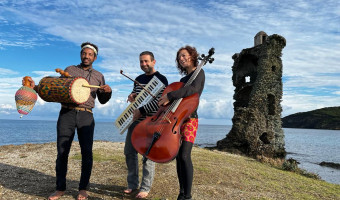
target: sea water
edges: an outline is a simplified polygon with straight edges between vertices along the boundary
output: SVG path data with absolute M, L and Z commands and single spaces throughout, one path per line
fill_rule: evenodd
M 340 184 L 340 170 L 328 167 L 320 166 L 319 163 L 323 161 L 327 162 L 340 163 L 340 131 L 311 129 L 302 129 L 284 128 L 285 140 L 285 148 L 287 152 L 287 158 L 292 158 L 300 162 L 299 167 L 309 172 L 316 173 L 324 180 L 331 183 Z M 20 120 L 0 120 L 0 145 L 18 145 L 28 143 L 37 143 L 56 142 L 56 121 Z M 216 142 L 226 137 L 226 135 L 232 127 L 228 125 L 199 125 L 198 131 L 195 144 L 201 147 L 207 147 L 216 146 Z M 126 133 L 120 135 L 112 122 L 96 122 L 94 139 L 115 142 L 124 142 L 125 140 Z M 74 139 L 77 140 L 77 135 Z
M 286 158 L 292 158 L 296 160 L 300 163 L 299 167 L 308 171 L 318 174 L 322 179 L 332 183 L 340 184 L 340 170 L 332 168 L 318 165 L 322 162 L 340 163 L 340 131 L 336 130 L 305 129 L 284 128 L 285 138 L 285 146 L 287 154 Z

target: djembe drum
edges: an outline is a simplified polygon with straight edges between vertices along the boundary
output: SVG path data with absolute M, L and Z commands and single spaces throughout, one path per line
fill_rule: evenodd
M 91 91 L 89 87 L 84 87 L 84 85 L 89 85 L 88 81 L 84 78 L 80 77 L 54 77 L 48 76 L 50 77 L 45 77 L 39 82 L 38 89 L 38 93 L 41 99 L 48 102 L 70 103 L 81 104 L 85 103 L 88 99 Z

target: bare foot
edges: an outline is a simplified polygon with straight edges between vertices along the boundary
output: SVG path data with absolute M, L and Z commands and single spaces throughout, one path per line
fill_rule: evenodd
M 124 193 L 128 194 L 132 193 L 133 190 L 131 189 L 126 189 L 125 188 Z
M 87 195 L 86 190 L 80 190 L 77 197 L 77 200 L 84 200 L 88 198 L 88 193 Z
M 57 191 L 59 190 L 56 191 L 48 197 L 48 200 L 56 200 L 63 196 L 65 193 L 64 191 Z
M 146 198 L 147 197 L 149 192 L 143 191 L 139 192 L 136 196 L 136 198 Z

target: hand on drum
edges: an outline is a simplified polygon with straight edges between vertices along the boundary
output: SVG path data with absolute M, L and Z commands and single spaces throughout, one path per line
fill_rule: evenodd
M 100 85 L 100 90 L 102 90 L 106 93 L 108 93 L 112 91 L 110 86 L 108 85 L 102 85 L 101 87 Z
M 128 97 L 127 102 L 132 102 L 136 99 L 134 98 L 138 95 L 135 93 L 131 93 Z
M 27 79 L 29 82 L 29 86 L 27 86 L 33 89 L 35 87 L 35 83 L 31 77 L 27 77 Z M 22 80 L 22 85 L 25 86 L 25 76 Z

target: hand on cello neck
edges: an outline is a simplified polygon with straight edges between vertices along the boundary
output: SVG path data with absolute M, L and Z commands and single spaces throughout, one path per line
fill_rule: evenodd
M 159 100 L 158 105 L 160 106 L 164 106 L 168 104 L 170 102 L 167 96 L 167 94 L 163 95 Z

